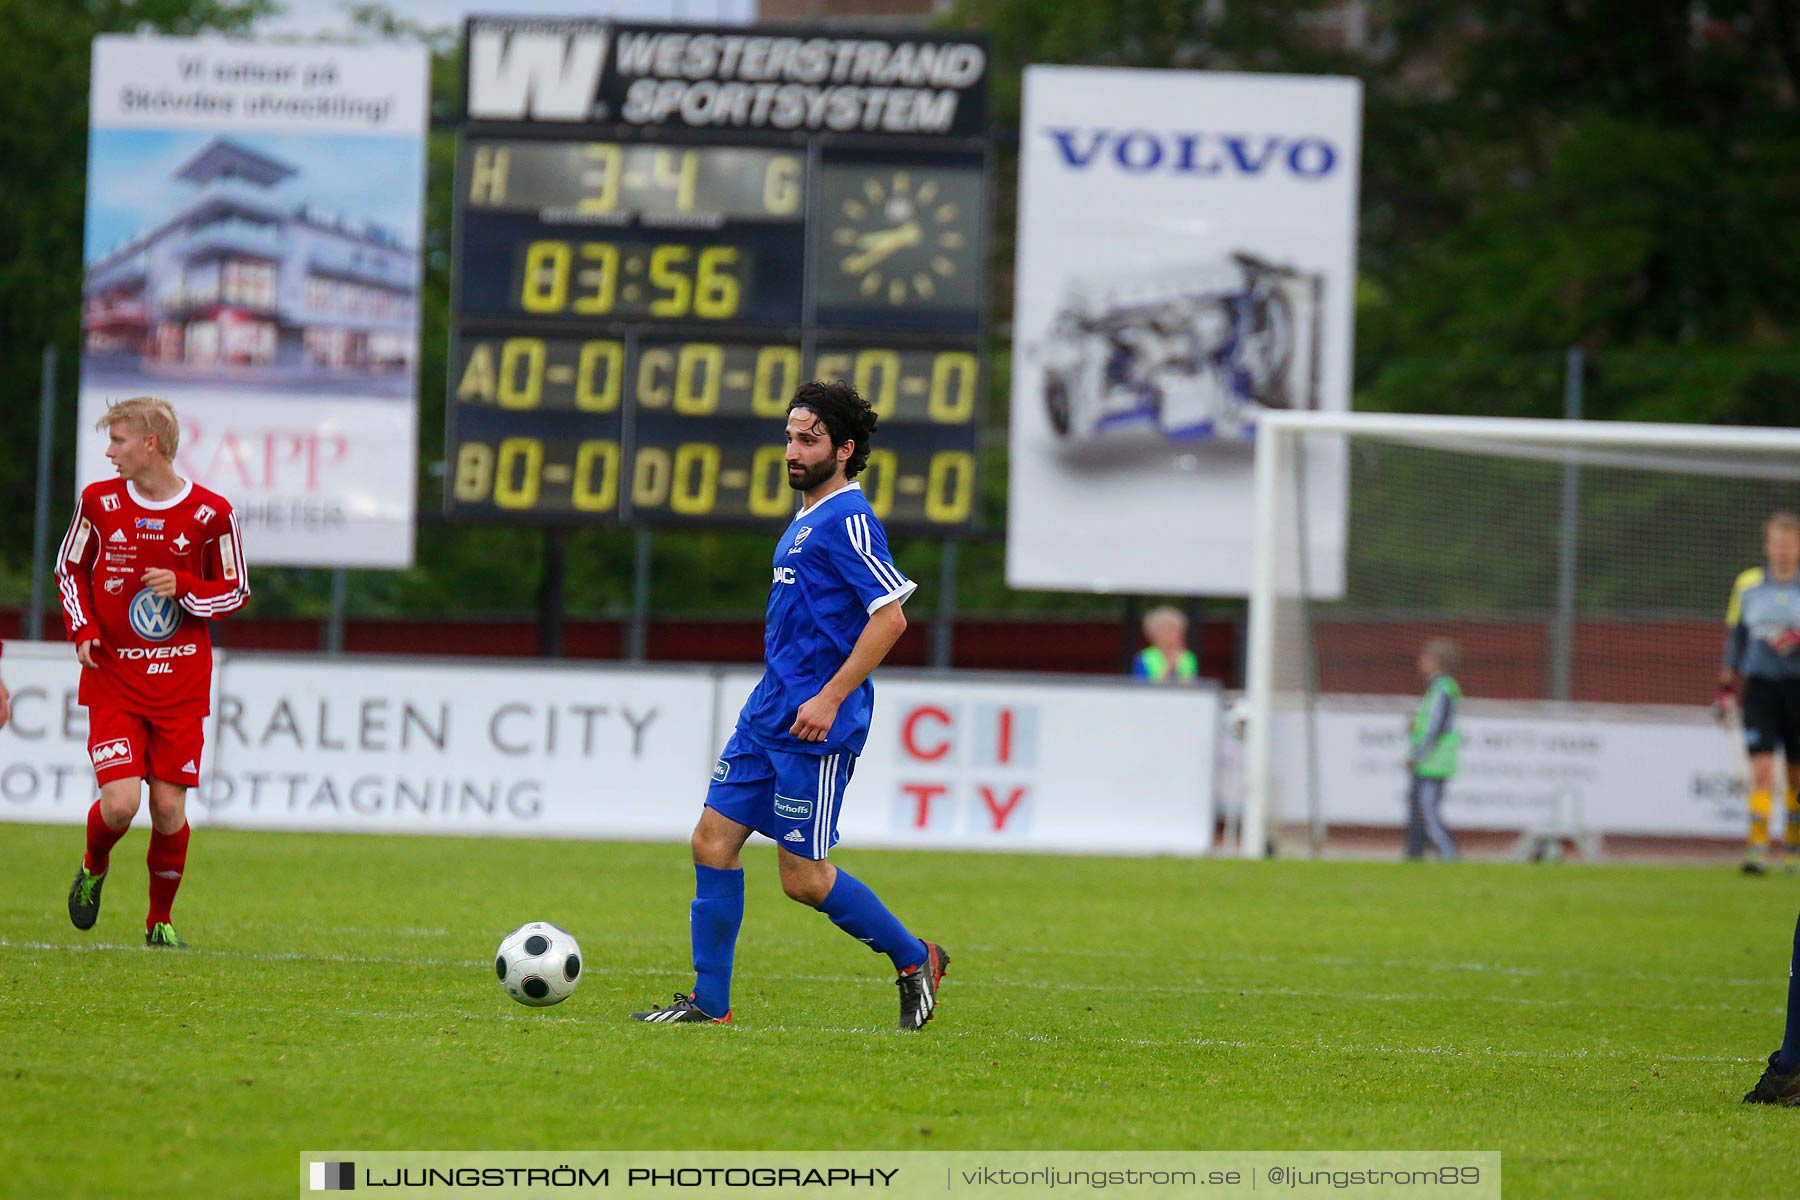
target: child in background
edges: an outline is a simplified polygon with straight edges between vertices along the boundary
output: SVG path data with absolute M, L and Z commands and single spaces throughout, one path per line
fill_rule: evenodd
M 1423 645 L 1416 666 L 1427 684 L 1411 728 L 1407 764 L 1410 775 L 1405 856 L 1409 860 L 1422 858 L 1427 841 L 1442 859 L 1455 860 L 1459 849 L 1440 816 L 1445 787 L 1457 772 L 1461 737 L 1456 724 L 1462 695 L 1452 673 L 1460 659 L 1457 644 L 1446 638 L 1433 638 Z
M 1131 672 L 1133 678 L 1159 684 L 1192 684 L 1198 679 L 1198 658 L 1187 646 L 1188 619 L 1180 610 L 1168 605 L 1159 605 L 1145 612 L 1141 626 L 1145 640 L 1151 643 L 1134 658 Z

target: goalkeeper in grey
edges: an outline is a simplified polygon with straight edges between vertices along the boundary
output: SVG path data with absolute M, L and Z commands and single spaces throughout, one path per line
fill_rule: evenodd
M 1408 812 L 1404 858 L 1422 859 L 1428 844 L 1444 860 L 1456 860 L 1459 848 L 1440 815 L 1446 788 L 1458 771 L 1461 737 L 1457 722 L 1462 695 L 1453 673 L 1459 661 L 1457 644 L 1446 638 L 1432 638 L 1423 645 L 1416 665 L 1427 683 L 1411 728 L 1407 760 L 1409 773 Z
M 1782 752 L 1788 760 L 1784 842 L 1790 870 L 1800 858 L 1800 706 L 1800 517 L 1780 510 L 1769 517 L 1763 528 L 1766 566 L 1747 569 L 1736 580 L 1728 606 L 1717 709 L 1722 719 L 1728 718 L 1734 705 L 1741 705 L 1743 733 L 1751 767 L 1748 844 L 1742 871 L 1752 875 L 1763 875 L 1773 803 L 1775 753 Z

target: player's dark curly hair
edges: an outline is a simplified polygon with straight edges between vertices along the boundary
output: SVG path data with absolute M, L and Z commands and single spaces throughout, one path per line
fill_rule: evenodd
M 846 478 L 855 478 L 865 467 L 869 458 L 870 442 L 877 429 L 878 418 L 870 403 L 844 380 L 830 381 L 815 381 L 803 384 L 797 389 L 788 406 L 790 414 L 795 408 L 805 408 L 816 414 L 830 435 L 834 451 L 848 441 L 854 442 L 854 450 L 845 465 Z

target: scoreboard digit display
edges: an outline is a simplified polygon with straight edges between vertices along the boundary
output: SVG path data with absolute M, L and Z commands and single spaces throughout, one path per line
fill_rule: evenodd
M 986 139 L 986 44 L 981 38 L 616 23 L 596 19 L 471 18 L 465 30 L 465 115 L 457 152 L 446 507 L 453 520 L 654 524 L 781 524 L 797 507 L 784 468 L 783 421 L 794 388 L 811 379 L 846 379 L 873 403 L 881 422 L 861 483 L 875 510 L 894 532 L 953 534 L 973 527 L 984 384 L 985 258 L 991 149 Z
M 468 138 L 463 143 L 461 191 L 469 210 L 538 214 L 563 212 L 584 222 L 649 217 L 655 220 L 801 220 L 805 154 L 791 150 L 732 147 L 663 146 L 599 141 L 531 141 L 514 138 Z

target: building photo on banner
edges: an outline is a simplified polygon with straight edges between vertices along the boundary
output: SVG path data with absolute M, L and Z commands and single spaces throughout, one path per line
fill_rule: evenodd
M 427 57 L 422 47 L 271 46 L 219 40 L 105 36 L 94 41 L 81 338 L 80 426 L 88 430 L 112 402 L 147 393 L 171 402 L 183 428 L 176 466 L 181 476 L 232 497 L 255 561 L 267 565 L 403 567 L 413 556 Z M 113 477 L 102 439 L 86 438 L 78 463 L 78 485 Z
M 1034 66 L 1024 71 L 1006 571 L 1012 587 L 1131 593 L 1243 596 L 1250 585 L 1253 442 L 1259 412 L 1348 409 L 1349 401 L 1361 109 L 1360 82 L 1338 78 Z M 1309 463 L 1308 500 L 1316 511 L 1312 588 L 1329 595 L 1342 574 L 1344 475 L 1341 458 L 1321 454 Z

